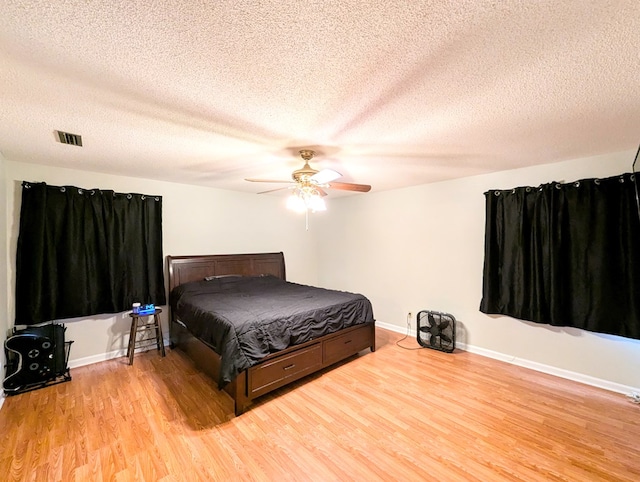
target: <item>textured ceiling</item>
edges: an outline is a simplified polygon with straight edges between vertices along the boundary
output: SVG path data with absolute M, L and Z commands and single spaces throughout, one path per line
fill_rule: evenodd
M 0 149 L 5 159 L 255 192 L 273 186 L 243 181 L 244 177 L 288 178 L 291 171 L 302 166 L 296 150 L 315 146 L 320 153 L 311 166 L 332 168 L 343 174 L 343 181 L 371 184 L 377 191 L 636 148 L 640 140 L 640 3 L 636 0 L 601 1 L 433 0 L 373 0 L 169 1 L 3 0 L 0 28 Z M 60 130 L 83 135 L 83 148 L 58 143 L 53 131 Z

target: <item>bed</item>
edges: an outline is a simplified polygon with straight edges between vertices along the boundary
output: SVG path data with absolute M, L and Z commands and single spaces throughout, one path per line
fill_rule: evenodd
M 364 350 L 375 351 L 375 326 L 370 301 L 361 295 L 300 285 L 286 281 L 284 255 L 279 253 L 191 256 L 168 256 L 170 345 L 186 352 L 199 368 L 212 377 L 233 399 L 235 415 L 242 415 L 256 398 L 355 355 Z

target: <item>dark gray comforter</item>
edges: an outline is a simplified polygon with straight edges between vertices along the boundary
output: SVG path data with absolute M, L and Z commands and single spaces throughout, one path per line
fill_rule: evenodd
M 218 383 L 220 388 L 232 380 L 243 370 L 257 364 L 269 354 L 357 324 L 374 322 L 373 311 L 370 301 L 363 295 L 314 287 L 288 282 L 272 276 L 247 277 L 231 276 L 187 283 L 174 288 L 169 296 L 174 317 L 182 322 L 192 334 L 211 347 L 221 356 L 221 368 Z

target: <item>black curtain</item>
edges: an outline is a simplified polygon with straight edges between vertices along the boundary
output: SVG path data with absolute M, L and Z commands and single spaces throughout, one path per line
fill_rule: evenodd
M 640 218 L 637 204 L 633 173 L 604 179 L 587 179 L 568 184 L 552 183 L 536 187 L 521 187 L 511 190 L 492 190 L 486 193 L 486 220 L 483 295 L 480 310 L 488 314 L 502 314 L 524 320 L 559 326 L 571 326 L 590 331 L 640 339 Z
M 30 325 L 47 321 L 107 313 L 114 313 L 129 310 L 133 302 L 165 304 L 162 244 L 162 198 L 158 196 L 116 193 L 110 190 L 84 189 L 71 186 L 50 186 L 43 183 L 22 182 L 22 200 L 16 264 L 16 325 Z

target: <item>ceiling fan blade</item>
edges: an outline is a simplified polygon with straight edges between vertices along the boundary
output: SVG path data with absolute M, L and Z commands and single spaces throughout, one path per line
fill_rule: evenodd
M 274 192 L 278 191 L 283 190 L 289 189 L 289 187 L 279 187 L 281 188 L 277 188 L 269 190 L 259 192 L 256 194 L 262 194 Z
M 316 189 L 321 196 L 323 197 L 328 195 L 328 193 L 321 188 L 320 187 L 316 187 Z
M 331 182 L 329 184 L 329 188 L 334 189 L 352 191 L 364 192 L 368 192 L 371 190 L 371 186 L 369 185 L 351 183 Z
M 245 178 L 246 181 L 253 182 L 259 182 L 278 183 L 290 183 L 293 181 L 287 180 L 275 180 L 259 179 L 249 178 Z
M 335 180 L 343 176 L 335 170 L 329 169 L 324 169 L 311 176 L 311 180 L 319 184 L 325 184 L 330 183 Z

